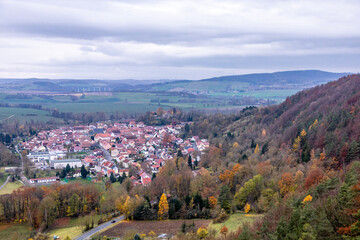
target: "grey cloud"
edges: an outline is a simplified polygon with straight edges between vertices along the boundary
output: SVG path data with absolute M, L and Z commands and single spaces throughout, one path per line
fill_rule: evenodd
M 353 0 L 346 1 L 318 0 L 315 5 L 313 1 L 307 0 L 302 1 L 266 0 L 253 1 L 249 0 L 239 1 L 234 0 L 164 1 L 113 1 L 109 0 L 77 1 L 36 1 L 9 1 L 5 0 L 0 2 L 0 43 L 2 51 L 0 58 L 0 77 L 23 68 L 32 76 L 48 74 L 53 72 L 58 75 L 80 74 L 78 67 L 86 74 L 100 75 L 106 71 L 115 78 L 131 77 L 131 69 L 145 74 L 151 74 L 147 78 L 163 75 L 167 78 L 174 75 L 170 71 L 185 75 L 201 75 L 202 68 L 211 73 L 221 72 L 226 73 L 242 73 L 245 69 L 262 70 L 267 69 L 280 70 L 306 68 L 339 69 L 359 69 L 360 43 L 360 29 L 357 25 L 360 12 L 360 2 Z M 33 68 L 26 67 L 30 58 Z

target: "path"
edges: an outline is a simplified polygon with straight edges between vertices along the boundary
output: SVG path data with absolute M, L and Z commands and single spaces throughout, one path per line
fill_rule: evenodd
M 10 176 L 8 176 L 5 182 L 0 186 L 0 190 L 7 184 L 10 178 Z
M 93 235 L 118 222 L 122 220 L 124 220 L 125 217 L 123 216 L 121 216 L 117 218 L 109 221 L 100 225 L 97 227 L 91 230 L 76 238 L 74 239 L 77 240 L 85 240 L 89 238 Z
M 0 121 L 4 121 L 9 119 L 15 116 L 16 115 L 12 115 L 8 117 L 1 120 Z

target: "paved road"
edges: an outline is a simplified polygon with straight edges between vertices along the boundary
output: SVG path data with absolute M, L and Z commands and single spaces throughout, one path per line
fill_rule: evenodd
M 75 240 L 84 240 L 88 239 L 93 235 L 106 228 L 122 220 L 124 220 L 125 217 L 123 216 L 121 216 L 117 218 L 102 224 L 99 226 L 91 230 L 76 238 Z
M 7 184 L 10 178 L 10 176 L 8 176 L 5 182 L 0 186 L 0 190 Z

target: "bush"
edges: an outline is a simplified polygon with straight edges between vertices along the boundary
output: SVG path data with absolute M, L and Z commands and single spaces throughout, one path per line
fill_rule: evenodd
M 197 231 L 197 236 L 201 239 L 205 238 L 208 234 L 208 232 L 206 228 L 200 227 Z
M 222 210 L 219 216 L 213 220 L 213 222 L 214 224 L 218 223 L 222 223 L 224 222 L 228 219 L 229 215 L 223 210 Z

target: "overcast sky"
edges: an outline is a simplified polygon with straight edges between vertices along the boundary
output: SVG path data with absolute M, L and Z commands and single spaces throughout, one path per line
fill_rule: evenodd
M 299 69 L 318 69 L 332 71 L 360 72 L 360 0 L 355 0 L 311 0 L 307 1 L 271 0 L 182 0 L 176 1 L 126 0 L 122 1 L 94 0 L 45 0 L 41 1 L 25 0 L 0 0 L 0 77 L 82 78 L 113 79 L 197 79 L 224 75 Z

